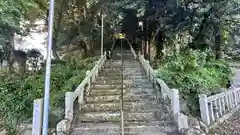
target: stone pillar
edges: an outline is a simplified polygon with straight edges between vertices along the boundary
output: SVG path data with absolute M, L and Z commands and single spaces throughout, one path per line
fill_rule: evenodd
M 68 135 L 70 131 L 71 127 L 71 122 L 70 121 L 65 119 L 65 120 L 60 121 L 57 125 L 56 129 L 57 131 L 57 135 Z
M 72 121 L 73 119 L 73 92 L 66 92 L 65 97 L 65 119 Z
M 42 134 L 42 130 L 43 114 L 43 99 L 38 99 L 34 100 L 33 116 L 32 133 L 32 135 L 40 135 Z
M 202 94 L 200 95 L 199 96 L 199 102 L 200 108 L 201 118 L 203 122 L 207 125 L 210 125 L 210 121 L 209 110 L 208 106 L 207 95 L 203 94 Z
M 172 89 L 172 97 L 171 104 L 173 111 L 174 119 L 176 122 L 178 118 L 177 118 L 180 112 L 180 108 L 179 95 L 179 91 L 176 89 Z

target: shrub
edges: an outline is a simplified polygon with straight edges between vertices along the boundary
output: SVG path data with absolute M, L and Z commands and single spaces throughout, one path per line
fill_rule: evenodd
M 228 65 L 224 60 L 216 60 L 210 51 L 205 52 L 195 51 L 190 50 L 190 51 L 179 53 L 181 54 L 175 54 L 171 56 L 167 56 L 162 64 L 158 65 L 158 77 L 162 78 L 171 88 L 178 88 L 180 92 L 181 100 L 187 101 L 187 108 L 185 113 L 190 113 L 193 115 L 197 116 L 199 111 L 198 98 L 198 94 L 204 94 L 211 95 L 219 92 L 221 87 L 226 87 L 228 80 L 232 74 L 231 70 Z
M 6 77 L 0 81 L 0 120 L 3 120 L 5 128 L 9 131 L 9 134 L 15 134 L 16 130 L 16 126 L 21 122 L 25 121 L 32 118 L 33 106 L 33 100 L 37 98 L 43 98 L 44 84 L 44 72 L 39 72 L 35 74 L 30 74 L 23 79 L 19 79 L 15 77 Z M 72 63 L 58 63 L 52 65 L 51 78 L 50 105 L 51 103 L 50 114 L 50 127 L 55 127 L 58 121 L 63 118 L 64 112 L 64 100 L 65 92 L 72 91 L 72 86 L 80 83 L 84 79 L 86 70 L 91 70 L 95 64 L 96 58 L 87 58 L 89 59 L 82 60 L 73 65 Z

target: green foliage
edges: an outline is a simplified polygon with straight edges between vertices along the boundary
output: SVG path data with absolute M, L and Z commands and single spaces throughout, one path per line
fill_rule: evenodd
M 22 80 L 10 78 L 6 78 L 0 82 L 0 120 L 4 120 L 4 123 L 7 129 L 10 133 L 14 133 L 16 129 L 15 130 L 16 125 L 28 119 L 32 119 L 33 104 L 33 100 L 39 98 L 43 98 L 44 84 L 44 72 L 40 72 L 40 73 L 29 76 Z M 72 91 L 72 86 L 80 84 L 83 79 L 84 79 L 86 70 L 90 70 L 94 66 L 96 58 L 89 58 L 84 60 L 83 60 L 74 65 L 70 63 L 66 63 L 64 64 L 60 63 L 52 65 L 51 80 L 51 95 L 50 102 L 51 106 L 50 123 L 50 127 L 55 127 L 56 123 L 63 117 L 64 113 L 64 100 L 65 92 Z
M 206 52 L 194 51 L 190 50 L 190 51 L 172 55 L 167 57 L 163 64 L 159 66 L 158 72 L 158 76 L 164 80 L 172 88 L 178 88 L 180 91 L 181 99 L 187 102 L 189 113 L 190 111 L 193 115 L 197 115 L 198 109 L 198 94 L 204 94 L 211 95 L 218 92 L 219 88 L 226 87 L 228 80 L 232 75 L 231 70 L 228 65 L 224 60 L 216 60 L 210 51 Z
M 37 4 L 32 0 L 1 0 L 0 3 L 0 46 L 2 46 L 3 50 L 3 51 L 5 54 L 4 59 L 7 60 L 5 59 L 9 60 L 10 58 L 10 54 L 11 50 L 14 45 L 7 43 L 13 43 L 14 39 L 14 35 L 15 33 L 19 34 L 23 34 L 25 29 L 24 26 L 27 24 L 24 24 L 26 20 L 25 19 L 29 12 L 32 12 L 37 13 L 41 11 L 39 10 L 38 9 Z M 40 16 L 36 16 L 31 18 L 34 19 L 34 20 Z M 29 10 L 30 8 L 31 10 L 31 11 Z

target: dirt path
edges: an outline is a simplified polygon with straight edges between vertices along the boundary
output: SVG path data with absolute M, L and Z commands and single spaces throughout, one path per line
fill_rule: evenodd
M 233 114 L 230 118 L 219 125 L 214 129 L 213 128 L 213 132 L 214 134 L 212 135 L 240 135 L 240 110 L 239 110 Z

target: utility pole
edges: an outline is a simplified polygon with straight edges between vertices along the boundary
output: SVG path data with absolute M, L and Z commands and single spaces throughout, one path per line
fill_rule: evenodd
M 102 53 L 104 53 L 103 48 L 103 38 L 104 36 L 103 33 L 104 35 L 103 30 L 104 25 L 103 22 L 104 22 L 103 18 L 104 20 L 103 11 L 101 11 L 101 56 L 105 55 Z
M 46 64 L 45 81 L 44 98 L 44 107 L 43 124 L 43 130 L 42 135 L 48 135 L 48 123 L 49 118 L 48 117 L 49 113 L 49 109 L 50 91 L 50 82 L 51 66 L 52 42 L 53 27 L 54 13 L 54 0 L 50 0 L 49 10 L 48 31 L 48 40 L 47 55 Z
M 124 101 L 123 92 L 124 90 L 123 85 L 124 87 L 123 82 L 123 49 L 122 51 L 123 46 L 122 43 L 123 45 L 122 39 L 123 41 L 123 38 L 119 39 L 121 40 L 121 131 L 122 135 L 124 135 Z

